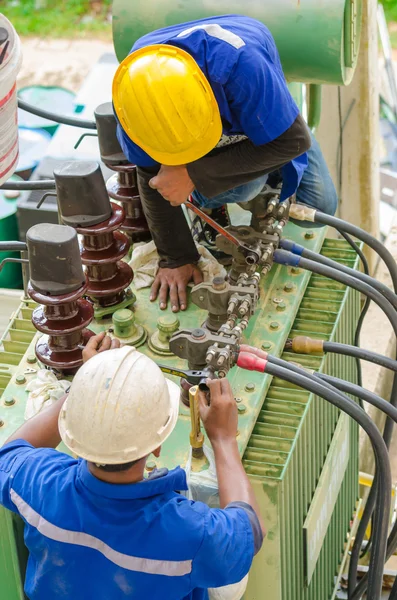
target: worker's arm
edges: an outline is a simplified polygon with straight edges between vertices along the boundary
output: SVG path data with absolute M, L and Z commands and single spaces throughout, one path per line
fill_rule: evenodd
M 237 187 L 278 169 L 304 153 L 311 147 L 311 140 L 309 131 L 302 117 L 298 115 L 291 127 L 276 139 L 266 144 L 258 146 L 248 139 L 235 144 L 214 150 L 211 154 L 187 165 L 187 170 L 197 190 L 206 197 L 211 198 L 230 189 Z
M 67 397 L 67 394 L 48 408 L 45 409 L 27 421 L 20 427 L 6 440 L 5 444 L 22 439 L 37 448 L 55 448 L 60 444 L 61 440 L 58 428 L 58 419 L 61 408 Z M 119 340 L 113 340 L 103 332 L 92 337 L 83 352 L 83 361 L 85 362 L 94 355 L 112 348 L 116 348 L 120 346 Z
M 200 415 L 213 449 L 215 458 L 218 482 L 220 506 L 224 508 L 230 504 L 241 503 L 248 505 L 255 513 L 259 521 L 263 535 L 265 535 L 265 530 L 253 489 L 243 467 L 237 443 L 238 417 L 237 406 L 228 379 L 216 379 L 207 381 L 210 391 L 210 406 L 205 393 L 200 392 Z
M 59 444 L 61 440 L 58 428 L 58 419 L 61 408 L 67 397 L 67 394 L 48 408 L 39 413 L 27 421 L 20 427 L 6 440 L 5 445 L 13 441 L 22 439 L 37 448 L 56 448 Z

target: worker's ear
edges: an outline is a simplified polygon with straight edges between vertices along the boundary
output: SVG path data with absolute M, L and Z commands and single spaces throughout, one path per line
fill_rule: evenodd
M 161 450 L 161 446 L 160 446 L 152 452 L 153 455 L 158 458 L 160 456 Z

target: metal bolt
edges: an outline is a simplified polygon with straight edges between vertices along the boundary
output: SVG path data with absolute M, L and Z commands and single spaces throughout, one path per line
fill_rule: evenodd
M 199 296 L 199 299 L 202 303 L 204 300 L 204 296 Z
M 205 332 L 203 329 L 197 328 L 191 332 L 191 335 L 193 339 L 201 339 L 205 337 Z
M 35 355 L 29 355 L 27 358 L 27 362 L 30 364 L 34 364 L 37 360 Z
M 283 302 L 282 298 L 273 298 L 273 303 L 278 304 L 282 303 Z
M 268 342 L 264 342 L 262 345 L 262 349 L 265 350 L 267 350 L 271 348 L 272 344 Z
M 4 401 L 4 405 L 7 406 L 11 406 L 15 404 L 15 399 L 13 398 L 6 398 Z
M 20 376 L 17 376 L 15 382 L 16 380 L 16 384 L 21 385 L 25 383 L 26 382 L 26 378 L 22 375 L 18 375 Z
M 277 330 L 279 328 L 279 324 L 276 322 L 271 322 L 270 325 L 270 329 L 273 330 Z
M 253 392 L 255 389 L 255 384 L 251 383 L 249 383 L 245 386 L 245 390 L 248 392 Z
M 238 413 L 241 414 L 245 413 L 246 411 L 246 406 L 244 404 L 240 404 L 238 407 Z
M 285 302 L 281 302 L 280 305 L 279 303 L 276 310 L 280 311 L 284 311 L 286 309 L 286 305 Z
M 156 467 L 156 463 L 154 461 L 150 461 L 146 463 L 146 470 L 149 471 L 153 471 Z
M 226 282 L 224 278 L 220 277 L 214 277 L 212 284 L 213 289 L 217 290 L 218 291 L 224 290 L 226 287 Z
M 4 426 L 4 421 L 2 420 L 0 420 L 0 427 Z
M 292 292 L 294 288 L 294 285 L 291 283 L 287 283 L 284 287 L 284 291 L 288 292 Z
M 307 231 L 305 234 L 305 239 L 313 239 L 314 237 L 314 232 L 312 231 Z
M 301 269 L 297 267 L 292 267 L 291 269 L 291 273 L 294 274 L 299 274 L 301 273 Z

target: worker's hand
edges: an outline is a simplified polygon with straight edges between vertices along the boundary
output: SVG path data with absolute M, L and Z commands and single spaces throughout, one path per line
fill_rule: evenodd
M 162 195 L 164 199 L 170 202 L 172 206 L 178 206 L 186 202 L 189 196 L 194 191 L 195 186 L 188 173 L 186 166 L 166 166 L 162 165 L 158 174 L 149 181 L 150 187 L 157 190 Z
M 106 335 L 105 332 L 102 332 L 90 338 L 82 353 L 83 363 L 87 362 L 91 358 L 96 355 L 107 350 L 121 347 L 120 346 L 120 341 L 117 339 L 111 339 L 110 336 Z
M 210 402 L 209 406 L 207 396 L 208 392 L 199 391 L 199 406 L 201 418 L 209 439 L 212 443 L 236 440 L 238 425 L 238 413 L 237 406 L 229 381 L 225 378 L 206 381 L 209 388 Z
M 185 310 L 187 306 L 187 285 L 192 279 L 195 285 L 203 282 L 203 277 L 199 268 L 193 264 L 189 264 L 174 268 L 160 268 L 151 289 L 150 301 L 154 301 L 159 295 L 159 301 L 160 309 L 164 310 L 167 306 L 167 299 L 169 294 L 173 313 L 180 310 Z

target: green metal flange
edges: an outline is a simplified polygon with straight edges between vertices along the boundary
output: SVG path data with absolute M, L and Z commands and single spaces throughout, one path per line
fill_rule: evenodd
M 122 309 L 115 312 L 112 317 L 114 331 L 111 335 L 111 337 L 119 339 L 123 344 L 138 347 L 145 343 L 147 336 L 147 332 L 144 327 L 136 323 L 136 319 L 134 313 L 128 309 Z
M 108 316 L 112 315 L 119 310 L 128 308 L 133 306 L 136 301 L 136 295 L 129 288 L 126 292 L 126 298 L 121 302 L 115 305 L 108 307 L 102 307 L 98 305 L 94 305 L 94 317 L 96 320 L 100 320 Z
M 171 356 L 173 355 L 169 348 L 169 341 L 171 337 L 179 328 L 180 323 L 177 317 L 173 315 L 166 315 L 159 318 L 157 322 L 157 330 L 149 339 L 148 343 L 149 347 L 154 353 L 162 355 Z

